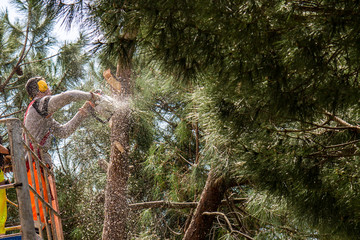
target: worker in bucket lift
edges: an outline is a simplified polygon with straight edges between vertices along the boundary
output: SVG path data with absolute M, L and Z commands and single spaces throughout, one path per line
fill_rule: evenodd
M 51 158 L 47 151 L 50 147 L 51 143 L 51 135 L 61 138 L 65 138 L 72 134 L 79 126 L 84 119 L 87 118 L 92 107 L 90 102 L 95 103 L 100 97 L 98 94 L 76 90 L 67 91 L 53 96 L 44 78 L 40 77 L 33 77 L 28 80 L 25 87 L 28 94 L 32 100 L 27 109 L 24 118 L 24 125 L 29 132 L 42 147 L 43 151 L 42 161 L 51 167 L 52 163 Z M 77 101 L 86 101 L 73 118 L 65 124 L 61 124 L 55 120 L 52 116 L 56 111 L 68 104 Z M 57 206 L 55 185 L 53 179 L 49 179 L 51 198 L 57 211 Z M 34 196 L 30 191 L 31 202 L 33 213 L 33 217 L 35 221 L 37 220 Z M 47 195 L 44 176 L 41 176 L 45 199 L 49 201 Z M 39 200 L 40 218 L 43 224 L 45 221 L 41 203 Z M 32 185 L 31 175 L 29 171 L 29 165 L 28 168 L 28 180 L 30 185 Z M 55 220 L 55 225 L 59 224 L 59 220 Z M 37 171 L 34 171 L 35 178 L 37 178 Z M 35 170 L 35 162 L 32 163 L 33 166 Z M 39 181 L 35 181 L 37 186 L 38 182 Z

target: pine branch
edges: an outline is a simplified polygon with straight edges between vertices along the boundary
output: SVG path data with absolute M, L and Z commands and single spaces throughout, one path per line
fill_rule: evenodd
M 22 109 L 18 111 L 5 115 L 1 116 L 0 119 L 2 118 L 6 118 L 14 115 L 19 113 L 27 111 L 26 110 L 26 108 L 25 108 L 23 109 Z
M 199 125 L 198 121 L 195 121 L 197 122 L 192 125 L 195 125 L 195 138 L 196 148 L 195 146 L 196 152 L 195 161 L 195 165 L 198 165 L 199 164 L 200 154 L 200 138 L 199 129 Z
M 55 85 L 54 86 L 52 90 L 56 93 L 58 89 L 63 82 L 64 81 L 66 80 L 66 75 L 69 71 L 69 69 L 66 69 L 64 73 L 63 73 L 61 78 L 59 82 Z
M 138 203 L 129 204 L 129 207 L 133 210 L 139 210 L 147 208 L 162 208 L 177 209 L 196 208 L 198 204 L 198 202 L 174 202 L 166 201 L 160 200 L 162 201 L 154 201 Z M 237 198 L 232 200 L 235 203 L 239 203 L 249 200 L 246 198 Z M 227 205 L 226 199 L 221 202 L 221 205 Z
M 313 128 L 303 129 L 289 129 L 277 130 L 275 131 L 287 133 L 294 132 L 309 132 L 314 131 L 320 128 L 334 130 L 354 130 L 359 133 L 360 133 L 360 126 L 354 125 L 353 125 L 338 117 L 332 114 L 327 111 L 324 111 L 324 114 L 328 116 L 330 118 L 326 122 L 322 124 L 318 124 L 310 122 L 302 122 L 316 127 Z M 326 126 L 326 125 L 331 120 L 336 122 L 342 126 L 339 127 Z
M 23 63 L 19 65 L 19 67 L 25 65 L 39 62 L 52 58 L 57 56 L 61 54 L 60 53 L 56 53 L 58 54 L 55 54 L 51 56 L 44 58 L 28 62 Z
M 300 0 L 302 1 L 297 1 L 294 5 L 295 8 L 302 11 L 307 12 L 311 12 L 319 14 L 336 14 L 340 16 L 349 16 L 353 15 L 358 16 L 358 13 L 352 10 L 338 9 L 332 6 L 328 5 L 329 6 L 324 5 L 320 5 L 320 4 L 313 1 L 308 1 Z
M 314 126 L 316 127 L 305 129 L 289 129 L 277 130 L 277 132 L 284 132 L 285 134 L 289 132 L 289 133 L 292 132 L 309 132 L 314 131 L 320 128 L 327 128 L 329 127 L 325 125 L 328 124 L 330 120 L 328 118 L 328 120 L 321 124 L 309 123 L 307 123 Z M 304 122 L 306 123 L 308 122 Z M 330 128 L 332 128 L 331 126 Z
M 359 142 L 360 140 L 355 140 L 353 141 L 352 141 L 344 143 L 333 145 L 325 146 L 323 147 L 327 149 L 332 148 L 343 147 L 349 145 L 354 144 Z
M 28 40 L 29 36 L 30 28 L 30 24 L 32 17 L 31 12 L 31 8 L 29 5 L 28 14 L 28 18 L 26 31 L 24 43 L 23 47 L 20 54 L 19 58 L 12 71 L 8 77 L 4 82 L 4 83 L 0 85 L 0 92 L 4 92 L 5 87 L 10 81 L 13 76 L 16 72 L 20 65 L 20 64 L 23 60 L 23 59 L 26 55 L 24 55 L 26 50 Z M 27 54 L 29 52 L 25 53 Z
M 232 212 L 234 216 L 240 228 L 240 229 L 244 229 L 245 228 L 240 219 L 236 211 L 234 210 L 233 205 L 234 203 L 229 198 L 227 195 L 228 194 L 225 194 L 226 202 L 228 207 L 231 211 L 231 214 Z
M 149 202 L 137 203 L 129 204 L 129 207 L 133 210 L 138 210 L 146 208 L 171 208 L 178 209 L 195 208 L 198 204 L 198 202 L 178 202 L 158 201 L 151 201 L 153 202 Z
M 189 161 L 183 156 L 178 152 L 176 154 L 183 160 L 188 164 L 193 167 L 197 164 L 195 162 L 195 164 Z M 176 146 L 175 149 L 175 150 L 180 151 Z
M 229 229 L 230 229 L 230 234 L 236 233 L 241 235 L 247 239 L 253 240 L 255 239 L 251 237 L 246 234 L 241 232 L 237 230 L 234 230 L 229 220 L 225 214 L 221 212 L 203 212 L 203 215 L 209 215 L 209 216 L 213 215 L 218 216 L 222 216 L 225 220 Z
M 356 126 L 351 124 L 340 118 L 334 115 L 327 111 L 324 111 L 325 115 L 326 115 L 332 120 L 346 127 L 346 129 L 350 129 L 354 130 L 358 133 L 360 133 L 360 126 Z

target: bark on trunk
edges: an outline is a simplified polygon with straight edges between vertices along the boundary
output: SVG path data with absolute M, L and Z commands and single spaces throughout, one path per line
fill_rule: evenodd
M 113 115 L 110 123 L 111 131 L 111 154 L 107 174 L 107 185 L 105 191 L 105 215 L 102 239 L 105 240 L 123 240 L 127 239 L 127 221 L 129 210 L 127 198 L 128 165 L 129 159 L 128 153 L 129 149 L 129 134 L 131 118 L 131 110 L 128 103 L 131 95 L 130 89 L 131 73 L 131 68 L 129 67 L 123 68 L 119 67 L 116 76 L 117 81 L 121 82 L 121 92 L 113 88 L 113 97 L 120 101 L 123 107 Z
M 216 211 L 221 203 L 222 199 L 224 198 L 224 194 L 226 190 L 225 182 L 222 177 L 218 178 L 215 175 L 213 171 L 210 171 L 205 186 L 202 193 L 197 207 L 190 223 L 190 224 L 185 233 L 183 240 L 196 240 L 205 239 L 211 228 L 215 216 L 211 215 L 203 215 L 204 212 L 212 212 Z

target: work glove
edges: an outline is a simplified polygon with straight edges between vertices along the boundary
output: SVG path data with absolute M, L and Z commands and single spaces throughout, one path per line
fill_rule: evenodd
M 93 92 L 100 95 L 103 95 L 103 93 L 101 89 L 98 89 Z
M 102 100 L 103 93 L 101 89 L 98 89 L 93 92 L 89 92 L 92 94 L 92 99 L 90 100 L 93 105 L 93 107 L 97 106 Z
M 89 92 L 91 93 L 91 100 L 90 100 L 93 104 L 97 105 L 97 102 L 100 101 L 102 93 L 102 90 L 98 89 L 93 92 Z

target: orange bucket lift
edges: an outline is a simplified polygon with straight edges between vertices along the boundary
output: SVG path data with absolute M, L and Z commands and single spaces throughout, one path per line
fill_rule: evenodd
M 0 123 L 5 124 L 8 132 L 9 144 L 11 151 L 11 166 L 13 174 L 14 182 L 9 184 L 0 185 L 0 240 L 36 240 L 40 239 L 57 240 L 64 240 L 55 184 L 55 180 L 52 170 L 41 160 L 43 152 L 41 147 L 29 133 L 19 119 L 12 118 L 10 119 L 0 119 Z M 15 188 L 17 197 L 20 226 L 14 226 L 2 228 L 2 220 L 6 219 L 6 189 Z M 2 170 L 0 173 L 0 182 L 4 181 Z M 20 232 L 13 234 L 4 233 L 15 230 Z

